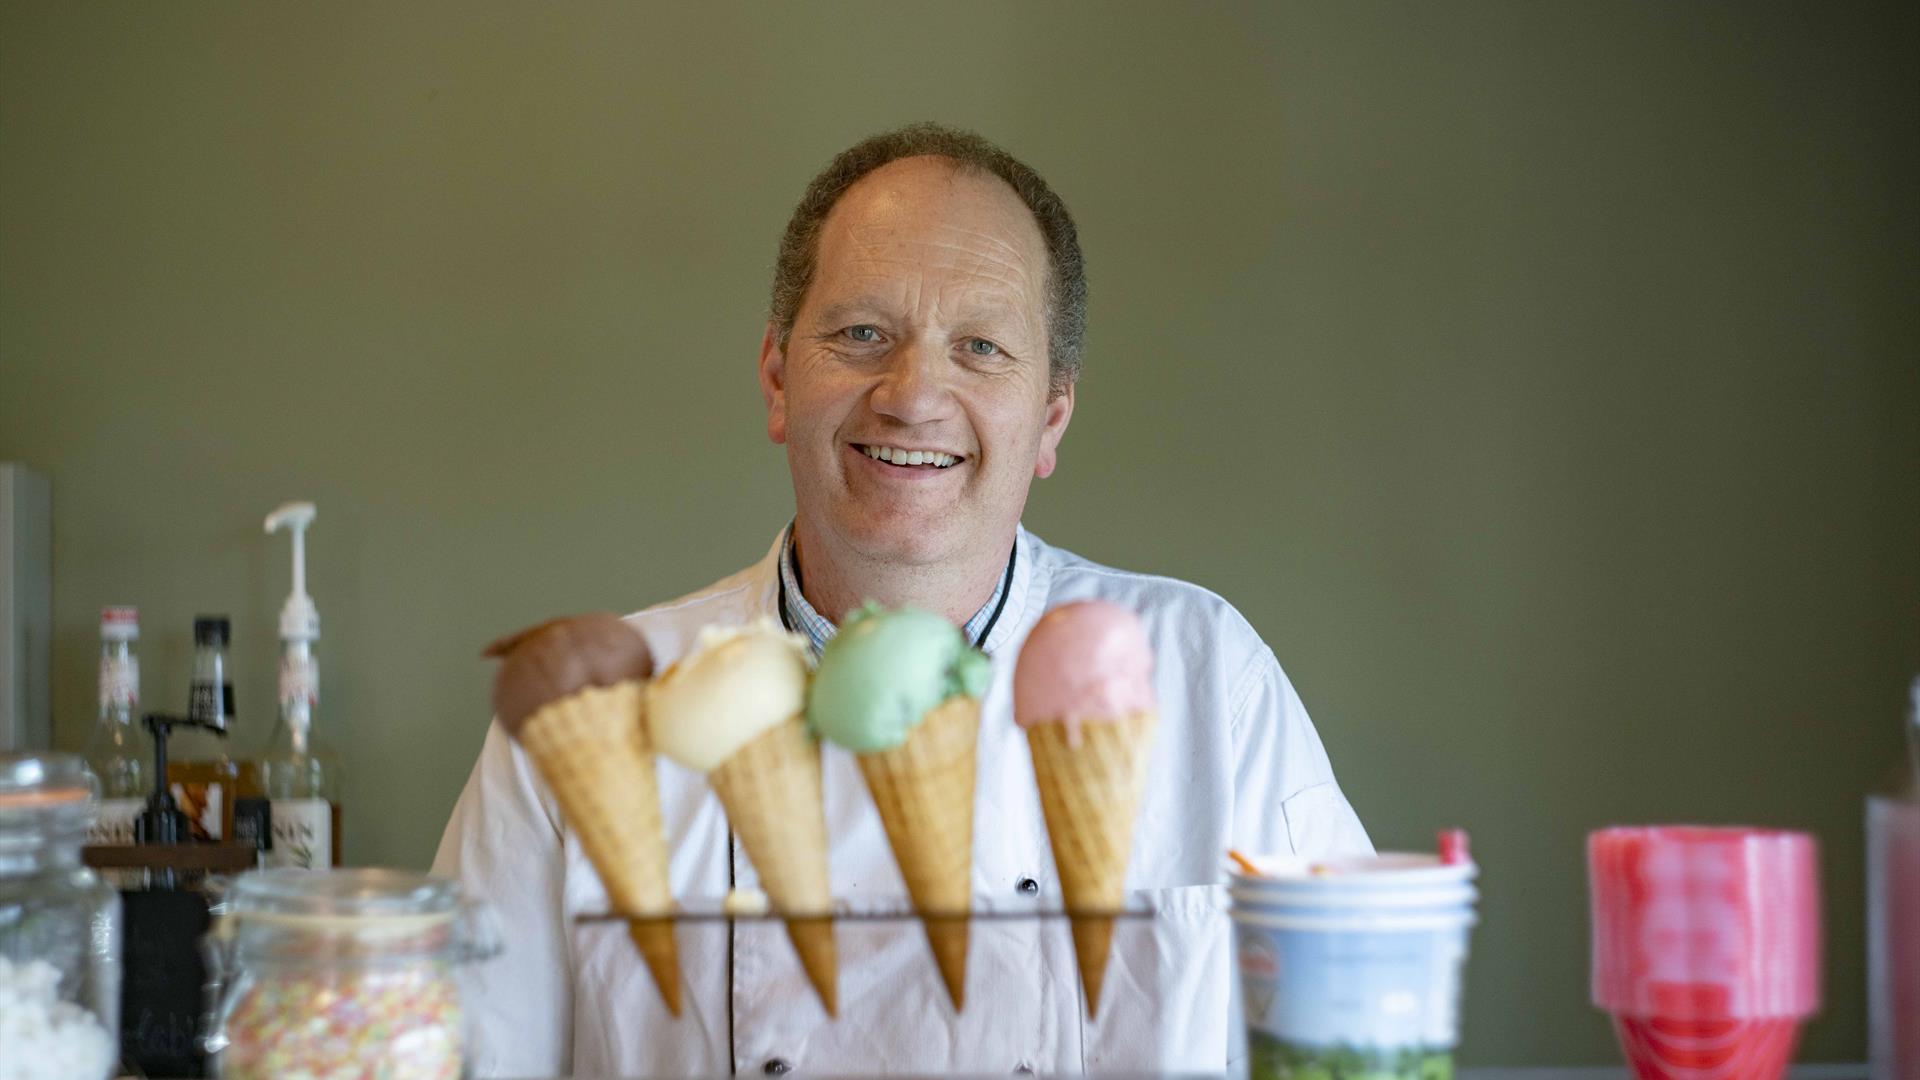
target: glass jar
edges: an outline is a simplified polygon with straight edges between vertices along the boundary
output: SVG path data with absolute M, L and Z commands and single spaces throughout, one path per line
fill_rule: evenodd
M 50 754 L 0 754 L 0 1020 L 10 1077 L 99 1079 L 112 1076 L 118 1063 L 118 1013 L 120 988 L 121 918 L 119 895 L 81 862 L 81 848 L 98 807 L 98 783 L 78 756 Z
M 498 953 L 497 938 L 483 906 L 463 899 L 453 881 L 416 873 L 376 869 L 314 871 L 283 869 L 244 874 L 232 882 L 205 945 L 217 1003 L 206 1045 L 216 1076 L 231 1080 L 264 1080 L 296 1074 L 317 1077 L 379 1076 L 391 1080 L 453 1080 L 465 1074 L 467 1036 L 457 968 Z

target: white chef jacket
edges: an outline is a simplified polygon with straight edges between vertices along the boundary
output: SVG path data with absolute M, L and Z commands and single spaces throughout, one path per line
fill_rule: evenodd
M 576 923 L 575 916 L 607 910 L 605 890 L 532 763 L 495 722 L 448 825 L 433 867 L 491 905 L 508 941 L 505 953 L 474 971 L 468 1004 L 477 1076 L 701 1076 L 730 1072 L 1063 1072 L 1150 1068 L 1220 1072 L 1240 1039 L 1223 888 L 1223 852 L 1371 853 L 1370 839 L 1342 793 L 1305 709 L 1271 651 L 1228 602 L 1191 583 L 1100 567 L 1019 529 L 1005 606 L 982 644 L 994 663 L 979 734 L 973 863 L 976 908 L 1016 908 L 1060 900 L 1027 744 L 1012 718 L 1011 681 L 1021 642 L 1044 611 L 1066 601 L 1101 598 L 1140 613 L 1153 648 L 1160 716 L 1128 871 L 1130 903 L 1156 914 L 1118 923 L 1098 1018 L 1086 1018 L 1074 953 L 1064 920 L 973 920 L 965 1010 L 955 1015 L 917 922 L 841 922 L 838 932 L 840 1018 L 826 1018 L 778 922 L 682 924 L 677 933 L 684 984 L 684 1016 L 670 1017 L 620 923 Z M 658 767 L 673 894 L 689 907 L 757 882 L 704 778 L 662 758 Z M 853 756 L 829 744 L 822 753 L 833 894 L 855 906 L 901 903 L 906 890 Z M 663 667 L 688 651 L 701 628 L 778 614 L 780 539 L 762 561 L 699 592 L 628 617 Z

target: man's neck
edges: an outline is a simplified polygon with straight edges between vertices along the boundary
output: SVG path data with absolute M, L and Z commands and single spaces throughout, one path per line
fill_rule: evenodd
M 803 596 L 812 608 L 839 626 L 846 614 L 870 600 L 889 607 L 911 606 L 941 614 L 957 625 L 964 625 L 989 601 L 1005 572 L 1013 543 L 1012 535 L 967 556 L 930 565 L 905 565 L 864 558 L 842 549 L 799 518 L 794 524 L 795 556 Z

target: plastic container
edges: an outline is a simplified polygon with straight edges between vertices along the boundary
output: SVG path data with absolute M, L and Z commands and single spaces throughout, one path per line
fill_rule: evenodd
M 59 754 L 0 754 L 0 1028 L 9 1077 L 94 1080 L 112 1075 L 118 1062 L 118 1013 L 120 986 L 121 916 L 119 895 L 81 862 L 81 848 L 97 811 L 98 783 L 77 756 Z
M 1589 837 L 1588 852 L 1591 892 L 1593 1004 L 1610 1014 L 1630 1067 L 1641 1080 L 1775 1080 L 1790 1063 L 1801 1022 L 1818 1009 L 1820 965 L 1819 896 L 1816 844 L 1808 834 L 1767 829 L 1673 826 L 1600 830 Z
M 483 906 L 463 900 L 452 881 L 414 873 L 376 869 L 326 871 L 276 870 L 244 875 L 233 883 L 206 948 L 219 1002 L 207 1043 L 216 1076 L 236 1080 L 265 1080 L 292 1075 L 381 1077 L 387 1080 L 453 1080 L 466 1074 L 467 1034 L 458 968 L 497 954 L 497 937 Z
M 1279 858 L 1253 860 L 1261 875 L 1234 874 L 1229 889 L 1246 1019 L 1251 1080 L 1275 1080 L 1346 1075 L 1415 1080 L 1452 1076 L 1452 1051 L 1458 1040 L 1458 1002 L 1477 893 L 1470 881 L 1478 871 L 1470 864 L 1447 865 L 1427 855 L 1392 854 L 1327 862 Z

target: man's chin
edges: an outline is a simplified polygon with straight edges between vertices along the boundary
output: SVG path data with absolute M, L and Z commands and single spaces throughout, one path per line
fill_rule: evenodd
M 928 565 L 950 561 L 964 541 L 952 515 L 895 515 L 879 520 L 866 520 L 851 524 L 844 534 L 866 559 L 906 566 Z
M 894 530 L 860 535 L 855 539 L 863 555 L 871 560 L 902 566 L 917 566 L 932 565 L 948 561 L 952 558 L 954 542 L 933 527 L 924 530 L 899 532 Z

